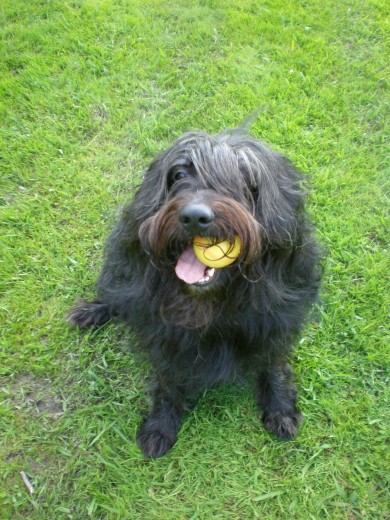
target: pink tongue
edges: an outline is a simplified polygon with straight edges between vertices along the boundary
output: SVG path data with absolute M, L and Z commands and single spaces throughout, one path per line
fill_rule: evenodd
M 199 282 L 204 276 L 206 267 L 198 260 L 194 253 L 192 246 L 189 246 L 181 255 L 178 260 L 177 264 L 175 268 L 176 275 L 182 280 L 188 284 L 193 284 Z

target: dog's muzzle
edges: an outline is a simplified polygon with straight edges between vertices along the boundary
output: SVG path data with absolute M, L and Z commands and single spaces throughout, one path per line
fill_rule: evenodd
M 192 244 L 181 254 L 175 269 L 176 274 L 181 280 L 191 285 L 206 285 L 212 281 L 217 271 L 204 265 L 195 256 Z M 179 223 L 186 232 L 193 237 L 196 235 L 204 235 L 210 227 L 215 218 L 214 212 L 209 206 L 202 202 L 191 202 L 182 207 L 178 215 Z
M 180 211 L 178 217 L 180 223 L 184 230 L 193 236 L 198 235 L 204 235 L 214 220 L 215 215 L 212 209 L 204 203 L 191 203 L 184 206 Z

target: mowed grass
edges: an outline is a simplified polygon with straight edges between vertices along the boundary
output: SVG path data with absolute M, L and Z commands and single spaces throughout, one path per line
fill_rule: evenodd
M 2 0 L 0 10 L 1 224 L 1 329 L 0 502 L 1 519 L 207 519 L 211 518 L 330 519 L 388 518 L 389 513 L 388 384 L 388 256 L 386 172 L 389 133 L 385 125 L 388 103 L 388 13 L 382 0 L 287 1 L 283 0 L 116 1 L 42 1 Z M 289 156 L 309 177 L 312 188 L 308 206 L 327 254 L 319 320 L 310 321 L 293 358 L 305 420 L 297 441 L 282 444 L 263 430 L 250 387 L 229 386 L 207 392 L 184 422 L 177 445 L 166 458 L 145 461 L 135 444 L 135 432 L 148 405 L 145 392 L 149 369 L 131 353 L 132 335 L 114 324 L 87 334 L 68 328 L 62 317 L 78 296 L 92 296 L 105 238 L 120 205 L 130 198 L 148 162 L 184 131 L 198 128 L 213 133 L 233 127 L 257 107 L 263 107 L 252 132 Z M 24 470 L 35 489 L 31 497 L 19 474 Z

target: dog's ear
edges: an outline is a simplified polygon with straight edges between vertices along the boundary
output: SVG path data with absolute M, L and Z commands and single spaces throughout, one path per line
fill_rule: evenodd
M 240 158 L 240 168 L 247 180 L 254 203 L 255 217 L 261 225 L 264 231 L 265 238 L 271 246 L 290 247 L 296 245 L 297 235 L 304 210 L 304 202 L 303 179 L 302 174 L 282 155 L 271 150 L 259 141 L 249 140 L 237 152 Z
M 166 200 L 168 193 L 168 187 L 166 177 L 165 153 L 163 153 L 156 158 L 150 165 L 145 173 L 134 197 L 133 203 L 135 211 L 134 212 L 139 220 L 142 222 L 157 212 L 160 207 Z
M 295 245 L 297 241 L 302 217 L 304 213 L 304 198 L 301 175 L 284 156 L 275 155 L 271 170 L 266 173 L 261 175 L 261 186 L 256 206 L 256 212 L 260 217 L 271 244 L 276 244 L 291 247 Z
M 133 198 L 122 210 L 121 217 L 109 238 L 108 243 L 108 248 L 112 250 L 117 249 L 123 251 L 123 255 L 130 254 L 130 248 L 134 246 L 137 252 L 139 237 L 139 229 L 143 222 L 156 213 L 166 199 L 167 193 L 166 182 L 161 180 L 164 178 L 164 154 L 161 154 L 152 162 L 143 176 L 142 181 L 138 187 Z

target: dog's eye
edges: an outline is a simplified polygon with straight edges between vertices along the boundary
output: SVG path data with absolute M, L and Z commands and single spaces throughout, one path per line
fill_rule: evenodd
M 192 164 L 178 164 L 170 169 L 168 173 L 168 188 L 171 189 L 174 184 L 185 179 L 192 177 L 193 173 Z
M 188 173 L 187 172 L 183 170 L 178 170 L 180 171 L 175 172 L 173 176 L 173 181 L 175 182 L 185 178 L 188 177 Z

